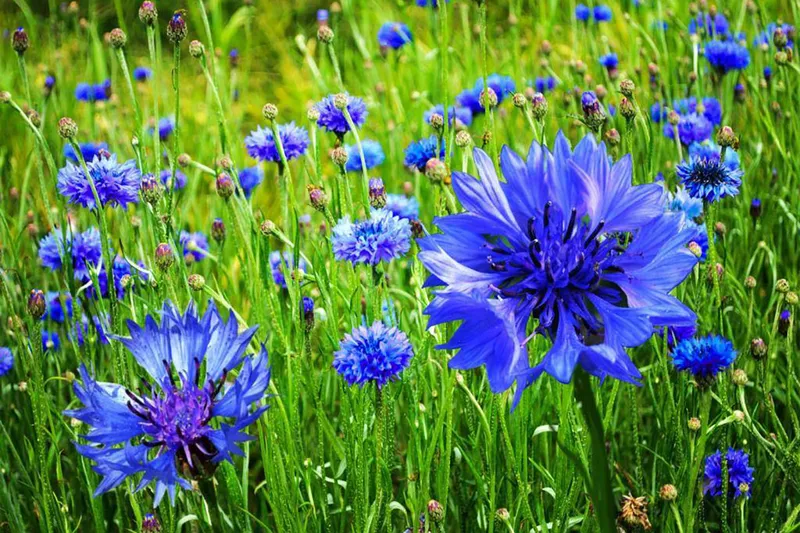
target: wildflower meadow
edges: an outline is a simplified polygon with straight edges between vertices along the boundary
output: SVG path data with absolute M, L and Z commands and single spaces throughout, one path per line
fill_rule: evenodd
M 796 316 L 800 285 L 800 58 L 793 58 L 800 1 L 574 0 L 341 0 L 334 2 L 268 0 L 1 0 L 0 22 L 0 532 L 530 533 L 541 532 L 791 533 L 800 526 L 800 365 Z

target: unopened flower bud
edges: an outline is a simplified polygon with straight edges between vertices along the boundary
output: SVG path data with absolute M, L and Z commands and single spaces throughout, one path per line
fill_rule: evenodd
M 27 308 L 30 315 L 36 320 L 40 319 L 46 313 L 47 306 L 44 294 L 42 290 L 34 289 L 30 293 L 27 304 Z
M 741 369 L 737 369 L 733 372 L 732 379 L 733 383 L 738 386 L 745 386 L 748 382 L 748 377 L 745 371 Z
M 148 26 L 154 26 L 156 22 L 158 17 L 158 13 L 154 2 L 149 0 L 145 0 L 141 5 L 139 9 L 138 14 L 140 21 Z
M 700 430 L 702 426 L 701 420 L 700 419 L 696 417 L 691 417 L 688 422 L 688 426 L 689 430 L 694 431 L 696 431 L 695 432 Z
M 761 216 L 762 208 L 761 201 L 759 198 L 755 198 L 751 201 L 750 210 L 750 214 L 751 218 L 755 221 Z
M 0 103 L 4 104 L 8 104 L 11 101 L 12 97 L 9 91 L 3 91 L 1 92 L 0 93 Z
M 675 126 L 679 124 L 680 120 L 680 115 L 674 110 L 670 110 L 667 116 L 667 120 L 670 125 Z
M 313 208 L 319 211 L 323 212 L 327 207 L 329 201 L 327 196 L 323 189 L 315 185 L 308 185 L 307 188 L 308 193 L 309 201 Z
M 617 129 L 613 128 L 608 130 L 604 133 L 604 137 L 607 143 L 611 146 L 616 146 L 620 144 L 621 138 L 619 133 Z
M 171 246 L 166 243 L 160 243 L 155 250 L 155 265 L 163 272 L 167 271 L 175 262 L 175 255 Z
M 513 105 L 518 108 L 524 108 L 526 104 L 526 98 L 524 94 L 520 93 L 514 93 L 513 97 L 512 98 Z
M 370 205 L 374 208 L 379 209 L 385 207 L 387 199 L 384 184 L 381 178 L 371 178 L 368 184 Z
M 444 517 L 444 509 L 440 503 L 436 500 L 429 500 L 427 507 L 428 513 L 433 523 L 438 523 L 442 521 Z
M 144 518 L 142 522 L 141 528 L 143 533 L 156 533 L 161 532 L 162 529 L 159 521 L 155 515 L 151 513 L 147 513 Z
M 127 37 L 125 33 L 122 29 L 118 28 L 113 28 L 109 34 L 109 41 L 112 47 L 116 49 L 124 48 L 127 42 Z
M 790 289 L 790 285 L 788 281 L 788 280 L 782 278 L 777 281 L 775 287 L 777 292 L 784 294 L 788 292 Z
M 172 43 L 177 44 L 181 42 L 186 38 L 188 31 L 185 16 L 185 10 L 176 10 L 168 23 L 166 33 L 168 38 Z
M 455 142 L 456 146 L 463 148 L 469 147 L 472 143 L 472 138 L 468 131 L 462 130 L 456 133 Z
M 749 289 L 754 289 L 757 285 L 757 280 L 752 276 L 747 276 L 744 282 L 744 286 Z
M 15 52 L 20 55 L 23 55 L 29 47 L 29 38 L 27 33 L 23 27 L 19 27 L 13 32 L 12 39 L 12 47 Z
M 187 167 L 191 162 L 192 160 L 190 156 L 186 153 L 181 153 L 178 157 L 177 159 L 178 165 L 182 167 L 183 168 Z
M 263 106 L 262 111 L 262 116 L 269 121 L 273 121 L 277 118 L 278 114 L 278 109 L 276 105 L 271 103 L 268 103 Z
M 500 508 L 496 510 L 495 517 L 497 521 L 501 523 L 505 523 L 509 521 L 510 517 L 510 515 L 509 511 L 505 508 Z
M 794 292 L 790 291 L 791 292 L 787 292 L 785 296 L 785 300 L 787 304 L 793 306 L 798 304 L 798 294 Z
M 308 109 L 307 113 L 307 117 L 310 122 L 316 122 L 320 117 L 320 113 L 317 107 L 313 106 Z
M 158 179 L 152 174 L 145 174 L 141 180 L 140 188 L 143 199 L 150 205 L 154 206 L 158 203 L 162 196 L 162 186 Z
M 438 113 L 434 113 L 429 117 L 429 122 L 432 129 L 438 132 L 441 132 L 444 126 L 444 119 L 442 115 Z
M 263 221 L 260 225 L 260 230 L 263 236 L 270 236 L 275 234 L 277 230 L 276 224 L 271 220 L 268 219 Z
M 723 126 L 718 132 L 716 138 L 718 144 L 722 147 L 729 147 L 733 146 L 736 142 L 736 136 L 732 128 L 728 126 Z
M 546 98 L 541 92 L 536 92 L 531 99 L 531 108 L 532 114 L 537 121 L 541 121 L 547 113 L 548 109 L 548 103 Z
M 431 158 L 426 162 L 424 174 L 434 183 L 440 183 L 447 182 L 450 178 L 450 172 L 445 162 L 442 161 L 436 158 Z
M 788 43 L 788 38 L 786 34 L 781 27 L 775 29 L 772 37 L 773 43 L 778 50 L 784 50 Z
M 331 159 L 336 166 L 343 167 L 347 163 L 348 157 L 347 151 L 344 147 L 340 146 L 331 150 L 330 155 Z
M 205 49 L 203 43 L 198 40 L 192 40 L 189 45 L 189 52 L 190 56 L 196 59 L 199 59 L 205 55 Z
M 337 93 L 333 99 L 334 107 L 339 110 L 344 110 L 347 106 L 349 102 L 349 96 L 345 93 Z
M 200 291 L 204 289 L 205 285 L 205 279 L 202 275 L 198 274 L 192 274 L 187 277 L 187 282 L 190 288 L 195 291 Z
M 482 90 L 479 96 L 479 101 L 482 107 L 485 109 L 496 107 L 498 104 L 498 97 L 494 90 L 490 87 L 487 89 Z
M 628 121 L 630 121 L 634 119 L 636 115 L 636 109 L 632 101 L 627 98 L 629 97 L 623 97 L 620 102 L 619 107 L 620 115 Z
M 67 140 L 72 139 L 76 136 L 78 131 L 78 127 L 76 123 L 70 117 L 64 117 L 59 120 L 58 125 L 58 130 L 59 134 L 62 138 Z
M 225 239 L 226 235 L 226 227 L 223 220 L 220 218 L 215 218 L 212 223 L 211 230 L 211 236 L 214 241 L 218 243 L 222 243 Z
M 665 484 L 660 488 L 659 493 L 660 498 L 665 501 L 673 501 L 677 498 L 678 494 L 677 488 L 671 484 Z
M 750 351 L 752 358 L 758 361 L 762 359 L 766 356 L 768 352 L 768 348 L 764 340 L 760 338 L 756 338 L 751 341 L 750 346 Z
M 235 186 L 233 181 L 231 177 L 227 174 L 223 172 L 218 175 L 216 179 L 216 190 L 218 195 L 222 198 L 227 200 L 229 198 L 233 195 Z
M 619 85 L 620 93 L 627 98 L 631 98 L 635 90 L 635 85 L 633 81 L 629 79 L 623 79 Z
M 334 33 L 332 29 L 327 25 L 320 25 L 317 32 L 317 39 L 321 42 L 328 44 L 332 43 L 334 39 Z

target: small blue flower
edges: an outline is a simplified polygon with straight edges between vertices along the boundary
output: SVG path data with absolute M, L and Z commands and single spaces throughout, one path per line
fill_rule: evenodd
M 486 112 L 481 102 L 480 96 L 484 88 L 484 80 L 482 77 L 477 79 L 473 87 L 462 91 L 455 99 L 459 106 L 469 108 L 473 114 L 480 114 Z M 497 101 L 499 105 L 508 96 L 514 93 L 516 86 L 514 80 L 510 77 L 501 75 L 496 73 L 487 77 L 487 84 L 493 91 L 497 97 Z
M 685 145 L 690 145 L 693 143 L 700 143 L 710 138 L 713 132 L 713 125 L 705 116 L 692 113 L 687 115 L 681 116 L 677 126 L 680 142 Z M 674 139 L 674 127 L 670 124 L 665 122 L 663 130 L 665 137 L 670 139 Z
M 663 106 L 657 101 L 653 103 L 650 109 L 650 114 L 651 120 L 655 123 L 659 123 L 666 119 L 668 113 L 668 109 Z
M 371 327 L 362 326 L 355 328 L 341 341 L 339 350 L 334 353 L 333 367 L 342 375 L 349 385 L 363 386 L 373 381 L 379 389 L 396 378 L 409 364 L 413 356 L 413 348 L 405 333 L 395 327 L 388 327 L 382 322 L 376 320 Z
M 342 261 L 348 261 L 354 265 L 361 263 L 371 265 L 376 265 L 383 261 L 388 263 L 409 251 L 411 242 L 411 228 L 408 220 L 399 218 L 386 209 L 372 210 L 369 219 L 352 222 L 348 216 L 343 217 L 333 229 L 331 239 L 335 259 Z
M 728 470 L 729 492 L 733 490 L 735 499 L 743 495 L 749 498 L 754 480 L 754 468 L 749 466 L 749 455 L 743 450 L 736 450 L 730 447 L 726 455 L 726 465 Z M 714 497 L 723 495 L 722 453 L 718 451 L 706 458 L 704 474 L 704 493 Z
M 416 0 L 416 5 L 422 7 L 429 7 L 427 6 L 434 7 L 434 8 L 438 7 L 438 0 Z M 446 0 L 448 4 L 451 0 Z
M 685 339 L 677 344 L 672 353 L 673 363 L 678 371 L 688 371 L 696 377 L 704 379 L 714 378 L 718 373 L 731 365 L 736 358 L 737 353 L 730 341 L 720 336 L 712 335 L 702 337 Z
M 118 205 L 125 209 L 130 204 L 134 204 L 138 202 L 141 175 L 134 159 L 119 164 L 116 154 L 109 157 L 96 156 L 91 162 L 87 162 L 87 167 L 94 182 L 101 205 Z M 89 180 L 81 167 L 68 162 L 66 166 L 58 171 L 58 189 L 60 193 L 68 198 L 71 203 L 81 205 L 86 208 L 92 209 L 96 207 L 94 197 Z
M 402 219 L 413 220 L 417 220 L 419 217 L 419 204 L 416 198 L 412 196 L 408 196 L 400 194 L 387 194 L 387 202 L 385 208 L 397 217 Z
M 434 135 L 412 143 L 406 148 L 405 153 L 404 164 L 409 168 L 415 168 L 420 171 L 423 171 L 428 161 L 437 157 L 437 147 L 439 147 L 439 158 L 443 159 L 445 155 L 445 150 L 444 141 L 441 142 L 441 146 L 439 146 L 439 138 Z
M 163 117 L 158 121 L 158 127 L 157 127 L 160 140 L 163 141 L 167 140 L 174 130 L 176 126 L 176 124 L 174 116 L 169 116 Z M 156 128 L 152 126 L 148 130 L 148 132 L 151 136 L 155 134 Z
M 226 321 L 211 302 L 205 314 L 199 314 L 192 302 L 184 314 L 167 301 L 162 309 L 160 325 L 151 315 L 146 316 L 144 328 L 129 320 L 130 338 L 112 337 L 122 343 L 150 376 L 152 385 L 138 394 L 120 384 L 97 382 L 84 365 L 79 368 L 81 380 L 74 383 L 74 392 L 84 407 L 65 411 L 65 416 L 76 418 L 89 426 L 91 430 L 83 437 L 89 444 L 76 444 L 77 451 L 95 463 L 93 469 L 103 477 L 95 491 L 95 497 L 113 489 L 130 477 L 142 473 L 137 491 L 155 481 L 154 508 L 167 492 L 174 505 L 177 485 L 191 491 L 191 483 L 183 476 L 196 477 L 206 473 L 223 460 L 232 461 L 232 454 L 243 455 L 240 444 L 254 438 L 245 432 L 247 427 L 256 422 L 268 407 L 261 403 L 270 381 L 267 353 L 263 346 L 257 356 L 244 356 L 257 328 L 250 328 L 239 334 L 238 322 L 231 315 Z M 229 387 L 224 387 L 229 371 L 237 377 Z
M 729 35 L 729 23 L 727 19 L 723 14 L 719 13 L 712 17 L 709 13 L 698 13 L 698 15 L 690 21 L 688 27 L 690 34 L 694 35 L 698 33 L 704 34 L 707 37 L 717 38 Z
M 245 146 L 250 157 L 259 161 L 264 161 L 280 163 L 281 159 L 271 128 L 263 128 L 259 126 L 255 131 L 251 131 L 250 135 L 245 140 Z M 297 127 L 293 121 L 289 123 L 278 125 L 278 132 L 286 160 L 291 161 L 303 155 L 309 146 L 309 139 L 307 130 L 303 127 Z
M 79 145 L 80 151 L 87 164 L 93 160 L 95 156 L 99 155 L 101 150 L 108 150 L 108 145 L 102 141 L 98 143 L 82 143 Z M 63 152 L 64 156 L 78 165 L 79 161 L 77 155 L 73 147 L 70 143 L 64 144 Z
M 79 101 L 89 102 L 92 103 L 98 101 L 104 101 L 111 97 L 111 84 L 110 80 L 105 80 L 104 82 L 93 85 L 86 83 L 80 83 L 76 85 L 75 94 L 75 98 Z
M 739 192 L 739 188 L 743 174 L 742 170 L 738 168 L 732 168 L 718 158 L 700 158 L 693 156 L 688 160 L 684 160 L 677 165 L 676 174 L 691 196 L 713 203 L 727 196 L 736 196 Z
M 244 193 L 247 198 L 251 197 L 252 193 L 257 186 L 261 184 L 264 178 L 264 171 L 259 165 L 245 168 L 239 171 L 239 178 L 240 184 Z
M 47 313 L 43 317 L 43 319 L 47 318 L 58 323 L 63 323 L 67 318 L 71 319 L 73 315 L 73 301 L 72 296 L 68 293 L 61 294 L 57 292 L 48 292 L 45 297 L 47 304 Z
M 364 161 L 366 165 L 366 169 L 372 169 L 382 164 L 385 158 L 381 144 L 377 141 L 367 139 L 361 142 L 362 149 L 364 153 Z M 360 172 L 362 168 L 361 160 L 358 146 L 354 144 L 345 146 L 348 155 L 348 159 L 345 165 L 345 170 L 349 172 Z
M 612 18 L 612 11 L 609 6 L 603 5 L 596 5 L 593 10 L 593 17 L 596 23 L 603 22 L 609 22 Z
M 181 190 L 187 185 L 188 179 L 186 175 L 180 169 L 176 169 L 175 177 L 174 190 Z M 171 184 L 172 176 L 172 171 L 169 169 L 165 169 L 161 171 L 160 176 L 161 183 L 166 187 L 169 188 Z
M 609 70 L 616 69 L 619 63 L 618 57 L 616 53 L 609 53 L 604 55 L 599 58 L 599 63 L 604 67 Z
M 448 109 L 448 120 L 451 125 L 467 127 L 471 125 L 473 120 L 473 113 L 468 107 L 450 106 Z M 444 118 L 444 107 L 441 103 L 424 112 L 424 119 L 426 123 L 430 124 L 430 119 L 433 114 L 438 114 Z
M 61 342 L 58 333 L 45 330 L 42 330 L 42 348 L 43 352 L 49 351 L 53 353 L 60 351 Z
M 83 232 L 74 234 L 68 230 L 66 245 L 60 228 L 54 228 L 51 232 L 40 240 L 38 254 L 42 265 L 54 271 L 62 269 L 62 256 L 66 250 L 71 252 L 72 262 L 72 267 L 75 279 L 86 281 L 89 277 L 89 267 L 93 268 L 100 264 L 102 256 L 102 248 L 100 234 L 98 228 L 90 228 Z
M 576 6 L 574 14 L 576 19 L 580 21 L 586 21 L 590 18 L 591 12 L 590 8 L 584 4 L 580 3 Z
M 206 236 L 201 232 L 190 233 L 183 230 L 180 234 L 179 241 L 182 246 L 184 259 L 188 263 L 198 262 L 203 260 L 208 254 L 208 242 Z
M 385 22 L 380 28 L 377 34 L 378 44 L 383 48 L 399 49 L 408 43 L 412 42 L 413 38 L 411 31 L 407 25 L 399 22 Z
M 4 376 L 10 372 L 13 367 L 14 363 L 14 358 L 12 353 L 10 349 L 6 347 L 0 347 L 0 377 Z
M 741 70 L 745 68 L 749 65 L 750 59 L 749 52 L 746 47 L 733 40 L 713 40 L 706 43 L 704 49 L 705 56 L 711 66 L 721 73 L 726 73 L 732 70 Z
M 556 86 L 556 79 L 552 76 L 548 76 L 546 77 L 537 77 L 535 80 L 534 85 L 536 92 L 544 94 L 550 92 L 554 90 Z
M 152 77 L 152 69 L 142 66 L 138 66 L 133 71 L 133 77 L 136 81 L 140 82 L 144 82 L 148 80 Z
M 704 159 L 719 160 L 721 152 L 721 148 L 711 139 L 701 143 L 694 143 L 690 145 L 688 150 L 689 156 Z M 740 159 L 738 154 L 735 150 L 729 149 L 725 151 L 725 159 L 724 163 L 732 170 L 740 169 Z
M 667 209 L 672 212 L 681 212 L 685 214 L 688 219 L 695 219 L 701 216 L 703 212 L 703 201 L 698 198 L 692 197 L 684 187 L 679 187 L 674 195 L 669 194 L 668 199 Z
M 269 260 L 273 278 L 275 284 L 283 288 L 287 288 L 286 275 L 287 272 L 291 276 L 294 269 L 294 263 L 293 254 L 287 251 L 282 254 L 278 251 L 272 251 L 269 256 Z M 298 263 L 298 269 L 305 273 L 307 268 L 305 261 L 301 256 Z
M 329 95 L 315 105 L 320 114 L 317 124 L 319 127 L 324 128 L 328 131 L 340 135 L 347 133 L 350 129 L 342 110 L 336 108 L 334 104 L 335 95 Z M 365 102 L 360 98 L 348 95 L 348 101 L 346 108 L 350 116 L 355 127 L 360 128 L 365 122 L 368 113 Z
M 106 345 L 110 342 L 108 337 L 105 332 L 109 329 L 109 325 L 108 317 L 102 318 L 98 316 L 93 316 L 91 325 L 86 315 L 83 315 L 80 321 L 76 321 L 70 339 L 81 347 L 90 340 L 89 337 L 93 328 L 97 334 L 97 339 L 101 344 Z

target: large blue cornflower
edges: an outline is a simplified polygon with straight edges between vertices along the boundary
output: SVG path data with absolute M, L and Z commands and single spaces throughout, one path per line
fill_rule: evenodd
M 245 168 L 239 171 L 239 178 L 240 184 L 244 193 L 247 198 L 251 197 L 252 193 L 257 186 L 261 184 L 264 178 L 264 171 L 260 166 L 256 165 L 256 166 Z
M 98 143 L 83 143 L 79 145 L 80 151 L 84 159 L 87 163 L 93 160 L 95 156 L 99 155 L 101 150 L 108 150 L 108 145 L 102 141 Z M 69 160 L 77 164 L 79 161 L 76 152 L 71 144 L 68 143 L 64 145 L 63 152 L 64 156 Z
M 343 112 L 334 105 L 335 95 L 329 95 L 315 105 L 320 115 L 317 121 L 318 126 L 336 134 L 341 136 L 350 131 L 350 129 Z M 359 129 L 364 123 L 368 113 L 365 102 L 360 98 L 348 95 L 346 108 L 354 125 Z
M 294 269 L 294 263 L 293 254 L 288 251 L 282 253 L 278 251 L 272 251 L 269 256 L 269 260 L 274 283 L 283 288 L 287 287 L 286 276 L 287 272 L 291 277 Z M 297 268 L 305 274 L 307 268 L 306 261 L 300 256 Z
M 383 322 L 376 320 L 371 327 L 362 326 L 355 328 L 341 341 L 339 350 L 334 353 L 333 367 L 342 375 L 349 385 L 357 384 L 362 386 L 373 381 L 380 388 L 393 379 L 408 366 L 413 355 L 413 348 L 405 333 L 395 327 L 387 327 Z
M 332 230 L 331 240 L 334 254 L 336 259 L 342 261 L 348 261 L 354 265 L 361 263 L 371 265 L 376 265 L 383 261 L 388 263 L 394 259 L 403 255 L 410 249 L 411 230 L 409 221 L 398 217 L 388 210 L 371 210 L 369 219 L 352 222 L 348 216 L 343 217 Z
M 141 177 L 135 160 L 131 159 L 123 163 L 119 163 L 116 155 L 112 154 L 108 157 L 98 155 L 91 161 L 86 162 L 88 170 L 96 188 L 98 196 L 102 206 L 111 205 L 118 205 L 125 209 L 130 204 L 138 203 L 139 189 Z M 70 202 L 91 209 L 96 207 L 95 200 L 88 177 L 80 166 L 67 162 L 66 166 L 58 171 L 58 189 L 60 193 L 68 198 Z
M 471 125 L 473 120 L 473 113 L 468 107 L 450 106 L 448 109 L 448 120 L 451 126 L 454 125 L 458 127 L 467 127 Z M 430 124 L 430 119 L 433 114 L 438 114 L 444 118 L 444 108 L 443 104 L 439 104 L 424 112 L 423 116 L 426 123 Z
M 14 363 L 14 358 L 12 353 L 10 349 L 6 347 L 0 347 L 0 377 L 4 376 L 10 372 L 13 367 Z
M 380 28 L 377 34 L 377 39 L 381 48 L 385 48 L 398 49 L 402 47 L 406 44 L 412 42 L 413 38 L 411 31 L 406 24 L 398 22 L 385 22 Z
M 259 126 L 255 131 L 251 131 L 250 135 L 245 140 L 245 144 L 248 154 L 253 158 L 259 161 L 265 161 L 279 163 L 281 162 L 280 154 L 275 143 L 273 132 L 271 128 L 263 128 Z M 303 127 L 296 126 L 294 122 L 278 125 L 278 132 L 287 162 L 297 158 L 304 154 L 309 145 L 308 131 Z
M 202 261 L 208 254 L 208 242 L 206 236 L 201 232 L 190 233 L 183 230 L 180 234 L 179 241 L 183 249 L 184 260 L 188 263 L 192 263 Z
M 83 232 L 74 234 L 70 231 L 67 232 L 67 240 L 65 244 L 61 228 L 54 228 L 51 232 L 40 240 L 38 253 L 41 263 L 45 266 L 54 271 L 62 268 L 62 256 L 65 251 L 69 251 L 72 259 L 72 267 L 75 279 L 84 280 L 89 279 L 89 267 L 93 268 L 100 264 L 102 256 L 102 247 L 100 233 L 97 228 L 90 228 Z
M 437 158 L 437 145 L 439 149 L 438 159 L 443 159 L 445 155 L 445 142 L 439 143 L 439 138 L 435 135 L 431 136 L 412 143 L 405 149 L 404 165 L 411 169 L 415 168 L 420 171 L 424 170 L 427 163 L 430 159 Z
M 745 68 L 749 65 L 750 59 L 749 52 L 746 47 L 731 39 L 723 41 L 719 40 L 708 41 L 704 47 L 704 54 L 710 65 L 719 72 L 724 74 L 732 70 L 741 70 Z
M 705 116 L 693 113 L 681 116 L 677 126 L 680 142 L 685 145 L 702 142 L 710 138 L 713 132 L 713 125 Z M 665 123 L 663 128 L 664 136 L 670 139 L 674 139 L 674 130 L 671 124 Z
M 380 143 L 377 141 L 367 139 L 362 141 L 361 144 L 364 155 L 366 169 L 371 169 L 382 164 L 385 159 L 384 153 Z M 357 145 L 346 145 L 345 147 L 348 157 L 348 159 L 345 165 L 345 170 L 349 172 L 360 172 L 362 169 L 361 158 Z
M 715 202 L 727 196 L 738 196 L 743 171 L 738 168 L 732 168 L 725 162 L 720 162 L 719 157 L 713 158 L 706 158 L 691 156 L 689 160 L 685 160 L 677 165 L 676 174 L 691 196 L 710 202 Z
M 144 82 L 148 80 L 152 77 L 152 69 L 142 66 L 140 66 L 133 69 L 133 77 L 136 81 L 140 82 Z
M 396 216 L 402 219 L 415 220 L 419 218 L 419 204 L 416 198 L 412 196 L 408 196 L 401 194 L 387 194 L 387 199 L 385 209 L 391 212 Z
M 473 87 L 463 91 L 456 97 L 456 101 L 459 106 L 469 108 L 473 114 L 480 114 L 485 112 L 480 96 L 484 89 L 484 80 L 482 77 L 477 79 Z M 511 77 L 498 74 L 495 73 L 487 77 L 486 81 L 497 97 L 497 101 L 499 105 L 508 96 L 514 93 L 516 86 L 514 81 Z
M 718 373 L 732 364 L 737 355 L 732 343 L 723 337 L 715 335 L 710 335 L 705 337 L 685 339 L 677 344 L 672 353 L 673 363 L 677 370 L 691 372 L 695 377 L 705 380 L 713 379 Z
M 183 189 L 186 185 L 188 181 L 187 175 L 180 170 L 176 168 L 174 187 L 175 190 L 179 190 Z M 169 169 L 163 169 L 160 174 L 160 179 L 163 185 L 168 188 L 174 184 L 171 183 L 172 179 L 172 171 Z
M 612 166 L 605 146 L 588 134 L 573 150 L 562 132 L 557 135 L 554 152 L 533 142 L 526 161 L 504 146 L 499 163 L 505 180 L 500 182 L 490 157 L 478 148 L 473 152 L 481 180 L 460 172 L 453 172 L 453 188 L 467 212 L 435 219 L 442 232 L 418 240 L 421 260 L 432 274 L 425 285 L 442 287 L 424 313 L 430 315 L 429 326 L 461 320 L 459 329 L 441 349 L 461 350 L 450 362 L 451 368 L 470 369 L 485 365 L 492 392 L 505 391 L 518 379 L 516 402 L 525 388 L 545 371 L 563 383 L 569 382 L 577 365 L 599 378 L 609 376 L 636 384 L 641 375 L 624 350 L 646 342 L 658 326 L 694 325 L 697 316 L 669 293 L 690 273 L 698 259 L 685 247 L 699 231 L 682 226 L 683 216 L 664 212 L 664 192 L 660 184 L 631 186 L 632 160 L 628 154 Z M 554 344 L 537 366 L 529 367 L 526 340 L 534 334 L 543 334 Z
M 749 498 L 754 480 L 754 468 L 749 466 L 749 455 L 743 450 L 736 450 L 732 447 L 727 450 L 726 458 L 729 486 L 727 492 L 733 491 L 736 499 L 743 495 Z M 717 451 L 706 458 L 704 474 L 704 493 L 714 497 L 723 495 L 723 487 L 722 456 L 720 451 Z
M 137 491 L 155 481 L 154 507 L 168 492 L 173 505 L 177 486 L 190 490 L 191 482 L 185 478 L 211 474 L 218 463 L 224 460 L 232 461 L 232 454 L 243 455 L 239 443 L 254 439 L 244 431 L 261 416 L 268 406 L 260 405 L 270 379 L 267 352 L 263 346 L 257 356 L 246 357 L 245 352 L 257 329 L 251 327 L 239 335 L 237 321 L 231 316 L 226 322 L 211 302 L 205 314 L 200 315 L 192 302 L 184 314 L 167 301 L 163 307 L 160 325 L 148 314 L 143 328 L 129 320 L 130 338 L 112 337 L 122 342 L 153 380 L 152 384 L 145 383 L 144 391 L 134 392 L 120 384 L 97 382 L 84 365 L 80 367 L 81 382 L 74 382 L 74 392 L 84 407 L 66 411 L 65 415 L 79 420 L 92 427 L 84 437 L 90 444 L 76 444 L 77 451 L 95 463 L 93 470 L 104 477 L 95 490 L 96 496 L 115 488 L 127 478 L 141 474 Z M 226 387 L 228 373 L 241 366 L 231 387 Z
M 73 301 L 72 296 L 68 293 L 48 292 L 45 297 L 47 305 L 47 312 L 43 317 L 58 323 L 63 323 L 67 318 L 71 319 L 73 315 Z

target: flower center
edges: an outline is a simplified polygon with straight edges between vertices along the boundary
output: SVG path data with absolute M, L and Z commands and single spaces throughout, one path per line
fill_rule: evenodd
M 699 184 L 715 186 L 725 183 L 726 179 L 726 173 L 723 165 L 718 158 L 705 158 L 696 160 L 691 173 L 691 180 Z

